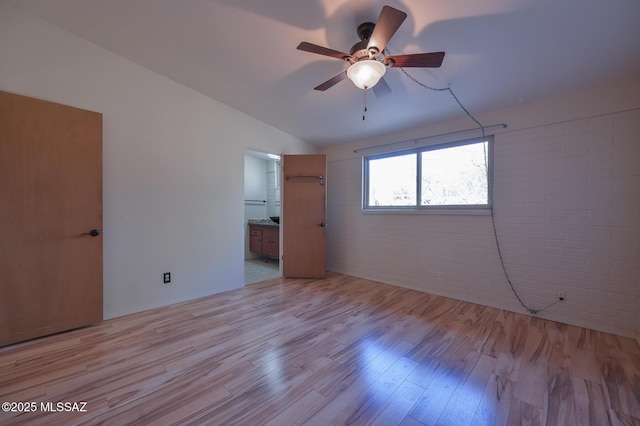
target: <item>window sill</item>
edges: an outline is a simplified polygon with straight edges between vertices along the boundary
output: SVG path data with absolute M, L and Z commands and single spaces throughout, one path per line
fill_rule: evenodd
M 411 215 L 457 215 L 480 216 L 486 216 L 491 215 L 491 208 L 443 208 L 421 209 L 396 209 L 390 208 L 388 209 L 362 209 L 362 213 L 366 214 L 381 215 L 404 215 L 402 214 Z

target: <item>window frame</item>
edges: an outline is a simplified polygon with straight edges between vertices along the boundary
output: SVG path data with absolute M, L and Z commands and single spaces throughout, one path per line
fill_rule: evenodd
M 487 136 L 450 142 L 439 143 L 403 150 L 363 156 L 362 161 L 362 202 L 361 207 L 364 212 L 388 212 L 408 213 L 412 212 L 425 213 L 429 212 L 450 213 L 462 213 L 487 212 L 491 210 L 493 189 L 493 136 Z M 487 165 L 488 169 L 487 182 L 487 204 L 482 204 L 421 205 L 422 195 L 422 153 L 426 152 L 480 143 L 487 142 Z M 375 160 L 413 154 L 416 153 L 416 204 L 407 206 L 368 206 L 370 190 L 369 179 L 370 168 L 369 164 L 371 160 Z

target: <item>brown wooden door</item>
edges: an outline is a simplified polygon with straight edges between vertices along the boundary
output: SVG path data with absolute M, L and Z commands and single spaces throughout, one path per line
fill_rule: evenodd
M 326 237 L 325 233 L 326 219 L 326 155 L 284 155 L 282 162 L 283 173 L 282 188 L 282 214 L 281 220 L 283 247 L 282 268 L 284 277 L 307 278 L 322 278 L 325 274 L 326 252 Z
M 103 319 L 102 260 L 102 235 L 92 236 L 88 233 L 94 229 L 102 231 L 102 114 L 0 91 L 0 346 L 99 322 Z

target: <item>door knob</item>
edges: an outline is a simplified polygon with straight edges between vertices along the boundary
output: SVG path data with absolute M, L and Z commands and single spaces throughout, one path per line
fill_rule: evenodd
M 100 235 L 100 231 L 96 229 L 92 229 L 90 232 L 84 233 L 80 235 L 89 235 L 93 237 L 96 237 Z
M 327 224 L 323 222 L 321 223 L 320 224 L 321 227 L 326 227 L 327 225 Z

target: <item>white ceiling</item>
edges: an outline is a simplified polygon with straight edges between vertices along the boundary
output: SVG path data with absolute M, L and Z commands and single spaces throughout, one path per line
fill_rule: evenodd
M 408 12 L 408 17 L 388 45 L 392 55 L 445 50 L 444 64 L 438 69 L 407 69 L 417 80 L 434 87 L 451 87 L 466 107 L 474 114 L 640 75 L 640 0 L 383 0 L 3 0 L 128 59 L 284 131 L 321 147 L 465 116 L 448 92 L 431 92 L 408 79 L 398 68 L 389 69 L 385 77 L 393 93 L 380 98 L 367 92 L 368 117 L 363 121 L 363 92 L 346 79 L 324 93 L 312 88 L 342 71 L 348 64 L 343 61 L 295 50 L 301 40 L 347 52 L 358 39 L 356 28 L 361 22 L 376 21 L 383 4 Z

